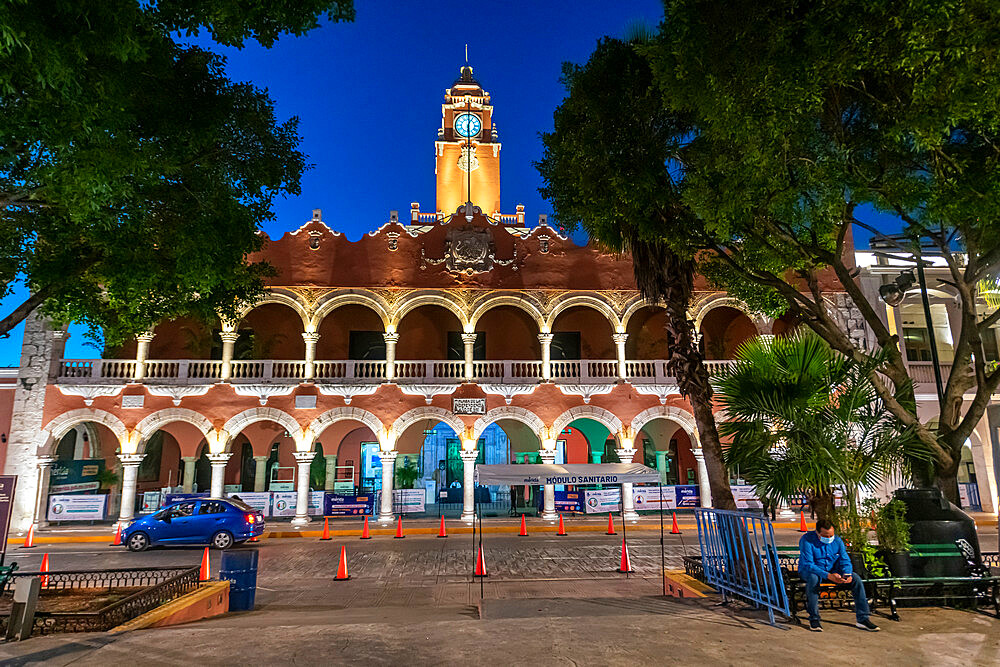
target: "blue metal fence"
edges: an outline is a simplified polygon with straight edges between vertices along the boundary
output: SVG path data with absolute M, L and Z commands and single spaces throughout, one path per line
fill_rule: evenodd
M 705 580 L 722 593 L 723 597 L 736 596 L 768 611 L 770 622 L 774 623 L 774 612 L 790 617 L 788 600 L 775 547 L 772 525 L 766 517 L 750 512 L 707 509 L 695 509 Z

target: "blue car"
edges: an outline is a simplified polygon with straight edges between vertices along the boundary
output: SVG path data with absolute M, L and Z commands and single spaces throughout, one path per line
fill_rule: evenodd
M 237 499 L 201 498 L 172 503 L 152 515 L 135 520 L 122 531 L 122 542 L 131 552 L 143 551 L 151 546 L 172 545 L 206 545 L 219 549 L 227 549 L 233 545 L 261 535 L 265 526 L 263 514 Z

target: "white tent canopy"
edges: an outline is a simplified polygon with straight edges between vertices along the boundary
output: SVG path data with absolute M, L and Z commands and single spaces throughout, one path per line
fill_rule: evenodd
M 661 480 L 658 471 L 637 463 L 605 463 L 601 464 L 497 464 L 487 465 L 481 464 L 476 466 L 477 483 L 484 485 L 569 485 L 643 483 L 656 483 Z

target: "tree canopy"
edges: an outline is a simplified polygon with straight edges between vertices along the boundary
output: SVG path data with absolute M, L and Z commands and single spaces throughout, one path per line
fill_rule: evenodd
M 258 297 L 267 266 L 247 262 L 247 255 L 260 247 L 259 225 L 271 217 L 271 203 L 275 196 L 297 193 L 306 158 L 298 147 L 297 119 L 278 121 L 267 93 L 250 84 L 228 81 L 222 57 L 183 41 L 204 30 L 220 44 L 241 47 L 249 39 L 269 47 L 281 34 L 303 34 L 325 17 L 333 22 L 354 18 L 350 0 L 312 0 L 297 3 L 181 0 L 144 3 L 132 0 L 80 4 L 66 0 L 35 0 L 4 3 L 0 15 L 0 298 L 19 281 L 26 283 L 32 295 L 0 321 L 0 334 L 5 333 L 37 307 L 60 322 L 84 321 L 113 343 L 154 326 L 161 319 L 189 314 L 204 319 L 235 314 L 240 303 Z

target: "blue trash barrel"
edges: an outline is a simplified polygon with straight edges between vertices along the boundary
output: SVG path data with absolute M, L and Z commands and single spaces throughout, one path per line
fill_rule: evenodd
M 254 609 L 258 563 L 258 552 L 255 548 L 246 550 L 226 551 L 222 553 L 219 575 L 221 580 L 230 580 L 229 603 L 229 611 L 249 611 Z

